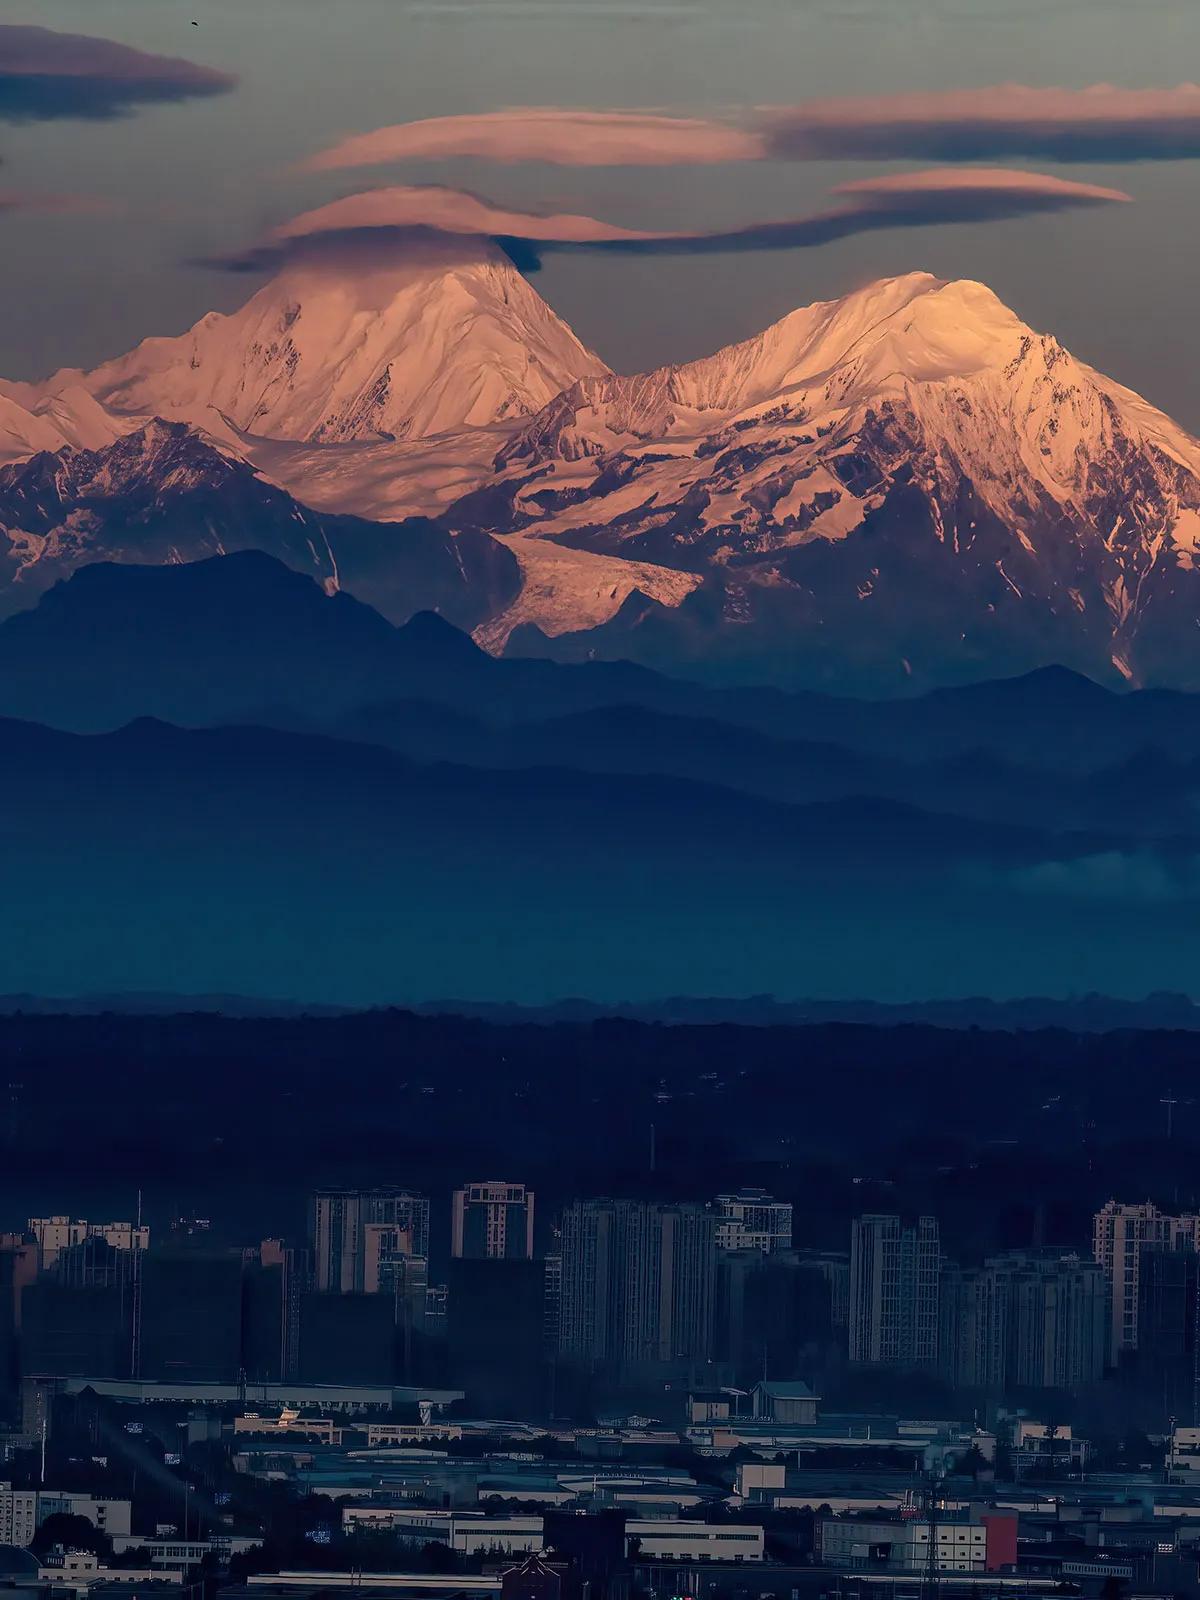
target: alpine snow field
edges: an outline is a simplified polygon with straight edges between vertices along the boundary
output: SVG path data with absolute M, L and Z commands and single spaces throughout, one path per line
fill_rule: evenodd
M 542 1003 L 575 993 L 603 1003 L 700 994 L 895 1000 L 1072 993 L 1081 986 L 1127 997 L 1189 988 L 1200 886 L 1200 696 L 1200 446 L 1166 417 L 1025 326 L 982 285 L 907 275 L 804 309 L 708 359 L 632 376 L 612 372 L 570 332 L 500 248 L 467 240 L 424 245 L 392 259 L 295 259 L 243 306 L 99 367 L 0 391 L 0 825 L 8 842 L 0 958 L 13 993 L 230 992 L 353 1005 L 461 996 Z
M 256 547 L 375 606 L 397 624 L 423 608 L 439 609 L 494 654 L 627 659 L 705 679 L 891 696 L 1061 664 L 1104 683 L 1200 688 L 1200 444 L 1147 402 L 1073 358 L 1052 336 L 1030 330 L 982 284 L 911 274 L 795 311 L 754 338 L 699 361 L 631 376 L 614 374 L 571 333 L 499 247 L 464 239 L 408 248 L 397 261 L 327 252 L 287 266 L 232 316 L 209 315 L 182 337 L 154 338 L 94 371 L 0 388 L 0 603 L 7 612 L 32 604 L 49 584 L 88 560 L 174 562 Z

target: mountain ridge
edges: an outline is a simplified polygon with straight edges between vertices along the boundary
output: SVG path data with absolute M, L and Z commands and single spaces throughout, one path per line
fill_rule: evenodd
M 696 361 L 632 376 L 615 375 L 579 343 L 499 249 L 464 239 L 379 263 L 328 257 L 290 264 L 229 318 L 207 317 L 178 340 L 154 340 L 90 375 L 61 374 L 47 394 L 89 391 L 100 424 L 125 432 L 104 447 L 119 454 L 149 413 L 212 429 L 209 444 L 292 497 L 294 529 L 271 548 L 307 569 L 323 559 L 303 528 L 330 516 L 359 516 L 364 559 L 339 564 L 338 579 L 398 620 L 421 606 L 420 564 L 472 549 L 476 560 L 455 613 L 491 653 L 630 660 L 691 677 L 893 696 L 1061 663 L 1099 681 L 1200 688 L 1200 444 L 1147 402 L 1073 358 L 1053 336 L 1032 331 L 984 285 L 911 272 L 793 312 L 752 338 Z M 64 510 L 65 564 L 113 553 L 90 522 L 97 508 L 81 499 Z M 200 534 L 166 546 L 166 559 L 187 559 L 225 545 Z M 428 555 L 393 533 L 424 519 Z M 36 533 L 0 505 L 11 542 Z
M 1010 761 L 1076 777 L 1153 751 L 1173 761 L 1200 742 L 1200 697 L 1170 690 L 1117 690 L 1055 666 L 1005 680 L 937 690 L 901 701 L 883 702 L 767 688 L 715 687 L 664 676 L 634 663 L 597 661 L 577 664 L 491 655 L 443 616 L 421 611 L 399 628 L 342 588 L 334 591 L 259 550 L 175 565 L 100 563 L 84 566 L 44 594 L 37 605 L 0 622 L 0 713 L 82 730 L 114 726 L 146 713 L 191 724 L 276 711 L 289 716 L 343 717 L 406 701 L 503 729 L 601 712 L 700 720 L 774 740 L 799 740 L 896 760 L 953 761 L 981 750 Z
M 184 424 L 153 417 L 97 449 L 67 447 L 0 467 L 0 615 L 26 605 L 64 576 L 102 562 L 179 564 L 253 550 L 274 556 L 335 592 L 344 582 L 371 589 L 401 617 L 423 607 L 439 606 L 468 626 L 518 591 L 518 566 L 500 542 L 472 529 L 457 533 L 418 517 L 393 526 L 307 509 L 237 456 Z
M 115 412 L 149 413 L 203 427 L 214 410 L 239 428 L 277 438 L 342 443 L 357 439 L 421 437 L 456 427 L 481 426 L 535 411 L 576 376 L 604 368 L 526 282 L 502 250 L 482 240 L 411 243 L 399 259 L 357 260 L 350 270 L 339 257 L 316 256 L 290 263 L 230 316 L 210 312 L 182 336 L 150 338 L 130 352 L 87 373 L 60 372 L 46 386 L 52 393 L 67 383 L 82 387 Z
M 0 721 L 0 755 L 9 778 L 0 797 L 0 824 L 18 840 L 6 881 L 23 914 L 0 935 L 13 990 L 194 988 L 353 1004 L 476 992 L 484 1001 L 585 993 L 601 1001 L 727 988 L 798 994 L 859 989 L 866 972 L 879 993 L 974 993 L 1004 952 L 1003 992 L 1027 992 L 1030 973 L 1061 994 L 1081 970 L 1121 992 L 1180 986 L 1195 912 L 1194 842 L 1166 840 L 1145 848 L 1131 835 L 979 821 L 869 798 L 795 806 L 658 775 L 592 774 L 547 765 L 493 773 L 449 764 L 418 765 L 378 747 L 251 727 L 184 730 L 147 718 L 116 732 L 89 737 Z M 986 895 L 977 938 L 963 942 L 959 930 Z
M 11 990 L 192 988 L 354 1004 L 472 992 L 487 1000 L 585 994 L 602 1002 L 682 992 L 964 994 L 1185 988 L 1200 882 L 1200 760 L 1200 696 L 1089 687 L 1060 670 L 890 703 L 690 684 L 632 665 L 495 658 L 441 618 L 420 614 L 399 629 L 358 600 L 255 550 L 182 565 L 87 565 L 0 627 L 0 814 L 13 840 L 7 888 L 23 912 L 0 935 Z

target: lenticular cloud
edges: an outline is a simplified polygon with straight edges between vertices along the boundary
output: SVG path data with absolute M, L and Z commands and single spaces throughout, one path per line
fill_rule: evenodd
M 403 123 L 352 136 L 304 161 L 305 170 L 328 170 L 459 157 L 503 163 L 540 162 L 564 166 L 671 166 L 766 160 L 853 159 L 901 159 L 945 162 L 1029 158 L 1067 162 L 1189 158 L 1200 155 L 1200 86 L 1188 84 L 1162 89 L 1128 89 L 1099 84 L 1085 89 L 1033 88 L 1015 84 L 904 95 L 816 100 L 789 107 L 754 108 L 727 119 L 686 117 L 639 111 L 524 108 Z
M 273 239 L 288 240 L 323 233 L 385 228 L 424 228 L 450 233 L 510 237 L 542 242 L 594 243 L 621 240 L 641 240 L 669 237 L 663 234 L 622 228 L 585 215 L 557 213 L 541 215 L 505 209 L 468 193 L 443 187 L 395 186 L 348 196 L 300 215 L 274 231 Z
M 66 33 L 34 25 L 0 24 L 0 120 L 19 121 L 71 118 L 107 118 L 121 114 L 137 104 L 174 101 L 219 93 L 231 88 L 235 80 L 230 75 L 184 59 L 153 55 L 109 39 Z
M 757 123 L 769 156 L 796 159 L 851 158 L 963 161 L 1023 157 L 1067 162 L 1186 158 L 1200 155 L 1200 86 L 1187 84 L 1168 89 L 1129 89 L 1100 85 L 1080 90 L 1003 85 L 988 88 L 865 98 L 837 98 L 763 111 Z
M 272 265 L 281 258 L 322 245 L 401 242 L 416 234 L 462 235 L 492 238 L 510 247 L 527 246 L 521 264 L 533 265 L 544 252 L 582 250 L 658 255 L 813 247 L 851 234 L 891 227 L 997 220 L 1048 211 L 1125 202 L 1131 198 L 1122 191 L 1036 173 L 990 168 L 951 168 L 880 177 L 845 184 L 833 191 L 837 204 L 823 211 L 730 229 L 668 231 L 627 229 L 584 214 L 560 213 L 536 214 L 497 206 L 477 196 L 447 187 L 395 186 L 348 196 L 303 214 L 282 225 L 250 251 L 219 263 L 234 269 Z
M 348 138 L 303 162 L 306 171 L 362 167 L 410 160 L 470 157 L 501 163 L 543 162 L 567 166 L 628 166 L 701 165 L 760 159 L 767 152 L 763 140 L 752 131 L 717 121 L 638 112 L 529 108 L 469 116 L 448 116 L 390 126 Z
M 968 167 L 934 169 L 921 172 L 879 176 L 838 185 L 830 193 L 850 198 L 858 205 L 887 204 L 925 197 L 994 197 L 1002 201 L 1007 197 L 1018 203 L 1034 208 L 1039 201 L 1055 205 L 1126 202 L 1132 198 L 1122 190 L 1013 169 Z

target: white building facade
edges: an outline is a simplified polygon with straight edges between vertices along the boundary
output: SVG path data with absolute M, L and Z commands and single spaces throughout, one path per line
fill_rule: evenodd
M 791 1249 L 794 1211 L 790 1203 L 778 1201 L 762 1189 L 743 1189 L 736 1192 L 718 1195 L 712 1205 L 716 1216 L 716 1246 L 723 1250 L 752 1249 L 768 1254 Z
M 83 1219 L 73 1220 L 64 1214 L 46 1217 L 28 1219 L 27 1230 L 37 1244 L 39 1270 L 46 1271 L 52 1268 L 61 1252 L 95 1238 L 102 1238 L 113 1250 L 142 1251 L 149 1249 L 149 1228 L 130 1222 L 93 1223 Z
M 37 1526 L 37 1491 L 14 1489 L 11 1482 L 0 1482 L 0 1544 L 25 1548 L 31 1543 Z

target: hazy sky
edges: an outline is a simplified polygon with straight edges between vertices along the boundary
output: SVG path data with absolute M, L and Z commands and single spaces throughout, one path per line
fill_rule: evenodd
M 648 108 L 703 117 L 830 96 L 942 91 L 1011 83 L 1079 89 L 1099 83 L 1160 90 L 1200 77 L 1200 3 L 1192 0 L 39 0 L 0 0 L 0 21 L 84 32 L 238 74 L 231 93 L 138 108 L 119 118 L 0 120 L 0 189 L 102 202 L 59 212 L 19 206 L 0 215 L 0 375 L 30 378 L 118 353 L 149 333 L 177 333 L 209 309 L 232 309 L 256 282 L 193 263 L 240 249 L 297 213 L 377 184 L 434 182 L 471 190 L 502 206 L 582 212 L 635 229 L 724 229 L 821 210 L 833 185 L 932 165 L 929 161 L 780 161 L 665 168 L 510 166 L 458 159 L 360 171 L 296 173 L 294 163 L 346 135 L 420 118 L 529 106 Z M 873 277 L 918 269 L 985 280 L 1027 320 L 1200 431 L 1196 257 L 1200 238 L 1200 160 L 1088 163 L 1006 158 L 1003 164 L 1128 191 L 1136 204 L 859 234 L 812 249 L 644 259 L 551 255 L 537 279 L 539 290 L 610 363 L 624 371 L 701 354 L 758 329 L 799 304 L 840 293 Z

